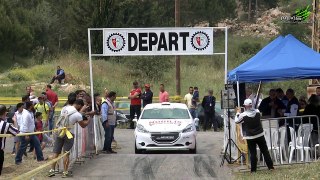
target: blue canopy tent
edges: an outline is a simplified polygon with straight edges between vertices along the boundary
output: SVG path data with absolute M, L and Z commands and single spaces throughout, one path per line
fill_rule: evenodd
M 277 81 L 295 79 L 305 79 L 320 78 L 320 54 L 316 52 L 298 40 L 293 36 L 289 34 L 285 37 L 280 36 L 270 43 L 254 56 L 236 68 L 232 70 L 228 73 L 228 81 L 232 83 L 249 82 L 260 82 Z
M 255 82 L 278 81 L 292 79 L 303 79 L 320 78 L 320 54 L 316 52 L 298 40 L 293 36 L 289 34 L 284 38 L 281 36 L 277 38 L 269 44 L 259 52 L 253 57 L 228 73 L 228 82 Z

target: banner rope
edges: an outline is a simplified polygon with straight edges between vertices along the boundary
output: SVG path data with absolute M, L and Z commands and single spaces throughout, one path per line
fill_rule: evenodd
M 13 180 L 17 180 L 28 179 L 37 174 L 42 170 L 48 166 L 53 164 L 54 163 L 58 161 L 64 157 L 71 152 L 69 151 L 67 152 L 66 152 L 62 155 L 38 167 L 37 168 L 30 171 L 14 178 L 13 179 Z

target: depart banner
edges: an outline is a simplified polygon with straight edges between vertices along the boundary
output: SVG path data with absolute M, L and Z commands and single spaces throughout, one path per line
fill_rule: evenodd
M 135 28 L 131 29 L 123 28 L 111 29 L 107 28 L 103 29 L 103 56 L 133 56 L 148 55 L 152 56 L 161 55 L 213 55 L 213 27 L 205 27 L 203 28 Z

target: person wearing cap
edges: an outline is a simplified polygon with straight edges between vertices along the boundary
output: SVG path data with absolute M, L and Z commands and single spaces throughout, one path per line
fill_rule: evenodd
M 273 164 L 273 162 L 270 156 L 264 135 L 264 131 L 260 120 L 261 116 L 259 111 L 258 109 L 254 109 L 252 105 L 253 104 L 251 99 L 246 99 L 244 102 L 245 111 L 242 113 L 240 113 L 240 108 L 237 108 L 237 113 L 235 119 L 235 123 L 240 124 L 242 129 L 241 134 L 243 138 L 247 140 L 248 147 L 250 155 L 251 167 L 251 172 L 256 172 L 257 168 L 257 150 L 256 148 L 257 144 L 260 150 L 263 155 L 269 170 L 273 170 L 274 169 Z
M 201 103 L 204 110 L 205 120 L 204 119 L 203 130 L 206 131 L 207 129 L 211 129 L 211 127 L 209 127 L 210 122 L 213 122 L 214 131 L 218 131 L 218 123 L 216 118 L 215 120 L 215 105 L 216 99 L 213 95 L 213 90 L 208 90 L 208 95 L 203 97 L 202 103 Z
M 150 89 L 150 84 L 145 84 L 145 91 L 142 93 L 141 98 L 143 101 L 143 107 L 144 107 L 148 104 L 152 104 L 153 94 L 153 93 Z
M 30 101 L 32 101 L 34 105 L 38 103 L 39 103 L 38 97 L 33 93 L 35 92 L 31 92 L 29 97 Z

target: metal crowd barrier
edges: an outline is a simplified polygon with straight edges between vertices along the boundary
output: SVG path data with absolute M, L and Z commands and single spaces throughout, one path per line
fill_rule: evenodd
M 308 115 L 304 116 L 285 117 L 275 118 L 269 118 L 261 119 L 264 130 L 264 134 L 267 142 L 268 147 L 271 157 L 275 163 L 275 165 L 283 165 L 295 163 L 307 163 L 315 161 L 319 158 L 319 153 L 320 131 L 319 120 L 318 116 L 314 115 Z M 258 154 L 258 159 L 261 159 L 262 155 Z M 262 165 L 264 167 L 264 159 Z

